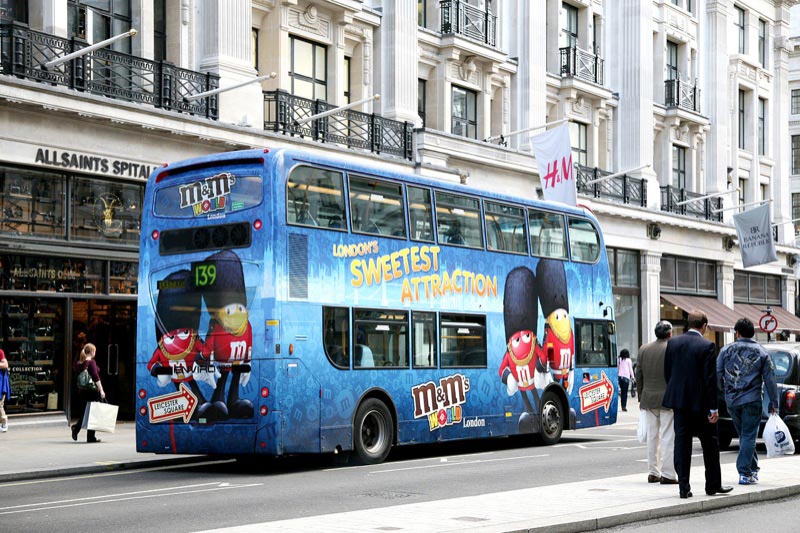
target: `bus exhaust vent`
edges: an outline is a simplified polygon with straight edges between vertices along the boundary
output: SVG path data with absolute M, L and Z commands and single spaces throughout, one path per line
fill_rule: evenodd
M 298 234 L 290 234 L 288 251 L 289 257 L 289 294 L 290 298 L 308 299 L 308 240 L 307 236 Z

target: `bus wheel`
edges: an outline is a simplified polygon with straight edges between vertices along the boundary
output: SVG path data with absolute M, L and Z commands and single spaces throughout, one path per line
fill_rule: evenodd
M 556 444 L 560 439 L 564 425 L 564 419 L 560 401 L 557 395 L 551 391 L 547 391 L 542 395 L 541 402 L 541 413 L 540 417 L 541 431 L 541 439 L 544 444 L 549 445 Z
M 394 429 L 391 414 L 385 404 L 379 400 L 371 398 L 361 404 L 356 414 L 354 428 L 354 446 L 360 460 L 363 464 L 377 464 L 383 462 L 388 455 L 394 439 Z

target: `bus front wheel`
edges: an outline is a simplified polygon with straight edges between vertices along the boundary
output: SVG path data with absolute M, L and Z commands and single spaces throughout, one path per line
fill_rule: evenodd
M 378 464 L 384 461 L 388 455 L 394 439 L 394 429 L 391 415 L 389 410 L 383 402 L 372 397 L 361 404 L 356 414 L 354 428 L 354 446 L 360 460 L 363 464 Z
M 560 400 L 556 394 L 551 391 L 547 391 L 542 395 L 541 402 L 541 413 L 540 418 L 541 428 L 541 432 L 540 436 L 543 443 L 547 445 L 552 445 L 557 443 L 560 439 L 564 425 L 564 418 Z

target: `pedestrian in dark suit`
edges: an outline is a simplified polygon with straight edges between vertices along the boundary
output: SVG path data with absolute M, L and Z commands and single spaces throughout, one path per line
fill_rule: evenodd
M 698 309 L 688 312 L 688 331 L 669 340 L 665 352 L 664 370 L 666 385 L 663 407 L 673 409 L 675 434 L 674 461 L 679 483 L 679 493 L 681 498 L 691 497 L 690 474 L 693 436 L 698 436 L 702 447 L 705 470 L 705 490 L 708 495 L 731 492 L 734 487 L 722 486 L 717 429 L 715 425 L 718 419 L 717 405 L 716 356 L 715 344 L 703 337 L 709 323 L 706 314 Z

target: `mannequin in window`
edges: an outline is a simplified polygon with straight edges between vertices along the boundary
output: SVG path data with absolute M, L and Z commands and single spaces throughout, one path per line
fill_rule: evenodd
M 366 345 L 366 335 L 362 327 L 357 328 L 356 345 L 354 351 L 354 366 L 359 367 L 365 367 L 367 368 L 375 366 L 373 354 L 368 345 Z

